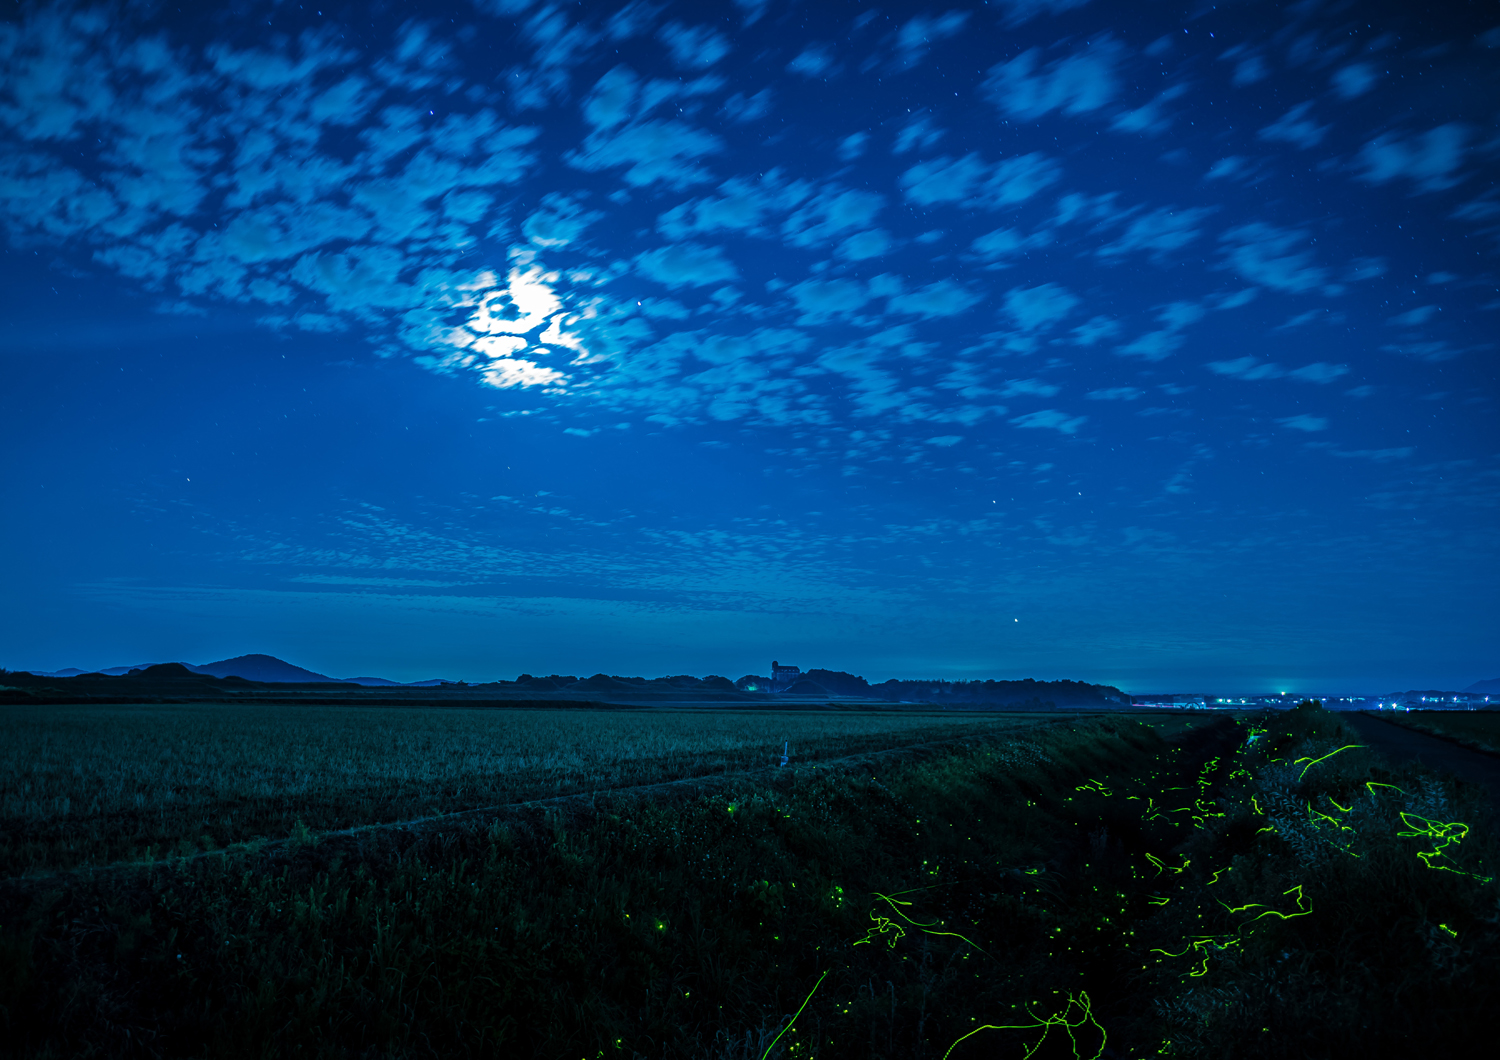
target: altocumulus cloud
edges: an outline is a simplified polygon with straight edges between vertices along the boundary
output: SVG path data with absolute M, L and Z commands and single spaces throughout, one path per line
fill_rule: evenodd
M 1169 37 L 1138 53 L 1104 28 L 1056 32 L 1060 19 L 1105 18 L 1105 6 L 1076 0 L 1017 0 L 793 32 L 749 0 L 718 10 L 640 3 L 573 7 L 522 0 L 482 0 L 474 35 L 435 16 L 365 33 L 357 49 L 329 25 L 200 46 L 166 33 L 130 33 L 125 12 L 31 11 L 1 32 L 0 218 L 15 245 L 71 248 L 150 293 L 168 313 L 247 307 L 267 328 L 333 335 L 562 409 L 569 401 L 672 422 L 826 423 L 840 411 L 916 424 L 1001 421 L 1006 401 L 1054 398 L 1053 368 L 1005 359 L 1071 356 L 1087 400 L 1135 402 L 1158 384 L 1149 373 L 1215 327 L 1212 315 L 1261 299 L 1268 320 L 1312 321 L 1305 300 L 1396 284 L 1400 249 L 1320 222 L 1287 191 L 1233 198 L 1251 185 L 1282 186 L 1276 157 L 1316 149 L 1339 159 L 1317 179 L 1384 201 L 1437 198 L 1461 184 L 1486 147 L 1475 116 L 1362 122 L 1356 111 L 1379 104 L 1392 60 L 1363 58 L 1299 69 L 1263 46 Z M 1388 351 L 1425 366 L 1487 348 L 1449 313 L 1396 309 Z M 1235 349 L 1201 358 L 1222 388 L 1276 379 L 1327 385 L 1350 372 L 1331 358 L 1292 368 Z M 1237 140 L 1204 139 L 1235 103 L 1206 123 L 1196 88 L 1212 75 L 1235 93 L 1275 78 L 1285 104 L 1236 114 Z M 1441 206 L 1443 217 L 1483 232 L 1500 217 L 1492 194 Z M 1050 409 L 1009 417 L 1012 425 L 1075 434 L 1085 418 Z M 1168 128 L 1200 150 L 1191 165 L 1145 143 Z M 1085 148 L 1102 137 L 1123 151 L 1119 165 L 1098 166 Z M 1195 64 L 1193 47 L 1212 47 L 1219 74 Z M 1467 282 L 1472 265 L 1452 263 L 1453 284 Z M 1288 388 L 1256 387 L 1265 402 Z
M 670 287 L 715 285 L 739 277 L 733 262 L 727 259 L 719 248 L 688 242 L 659 248 L 640 254 L 637 258 L 639 271 L 649 278 Z

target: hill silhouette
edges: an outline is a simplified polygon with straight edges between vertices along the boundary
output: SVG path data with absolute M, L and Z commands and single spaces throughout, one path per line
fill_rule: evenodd
M 291 683 L 334 682 L 338 680 L 294 665 L 266 654 L 249 654 L 233 658 L 193 667 L 197 672 L 217 677 L 236 677 L 264 683 Z

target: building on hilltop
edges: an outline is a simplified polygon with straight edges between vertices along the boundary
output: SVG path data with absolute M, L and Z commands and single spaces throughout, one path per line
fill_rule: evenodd
M 800 667 L 794 666 L 783 666 L 773 659 L 771 672 L 770 691 L 775 692 L 783 691 L 795 684 L 801 677 Z

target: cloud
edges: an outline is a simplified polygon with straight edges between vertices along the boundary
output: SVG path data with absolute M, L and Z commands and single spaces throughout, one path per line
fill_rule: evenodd
M 1072 329 L 1072 342 L 1077 346 L 1090 347 L 1105 339 L 1117 335 L 1121 328 L 1117 321 L 1101 315 L 1096 315 L 1086 322 Z
M 557 193 L 549 193 L 542 198 L 542 207 L 529 216 L 522 226 L 522 232 L 533 244 L 546 248 L 554 248 L 566 246 L 575 241 L 588 226 L 605 215 L 597 211 L 584 211 L 575 197 Z
M 1049 384 L 1033 378 L 1008 380 L 1000 392 L 1000 397 L 1033 396 L 1048 397 L 1053 396 L 1060 392 L 1061 388 L 1055 385 Z
M 1325 418 L 1302 414 L 1295 416 L 1279 419 L 1278 423 L 1286 428 L 1311 433 L 1319 432 L 1328 429 L 1329 421 Z
M 596 129 L 612 129 L 635 117 L 639 86 L 639 78 L 628 66 L 618 65 L 603 75 L 595 85 L 583 102 L 582 111 L 585 119 Z
M 967 310 L 980 300 L 980 295 L 949 280 L 940 280 L 916 290 L 891 297 L 887 304 L 888 311 L 930 317 L 944 317 L 957 315 Z
M 1204 179 L 1209 180 L 1228 179 L 1237 177 L 1245 173 L 1248 169 L 1247 160 L 1242 156 L 1228 156 L 1215 162 L 1206 173 Z
M 1158 209 L 1134 218 L 1116 241 L 1102 246 L 1095 252 L 1105 260 L 1116 259 L 1137 251 L 1146 252 L 1159 259 L 1181 249 L 1198 238 L 1200 234 L 1199 223 L 1213 212 L 1213 208 L 1180 208 L 1172 206 Z
M 924 206 L 951 204 L 995 210 L 1023 202 L 1059 179 L 1060 169 L 1055 161 L 1039 153 L 1031 153 L 1001 160 L 993 165 L 984 162 L 980 155 L 972 153 L 957 159 L 944 155 L 919 163 L 901 175 L 900 182 L 908 201 Z
M 1357 62 L 1341 68 L 1334 73 L 1330 80 L 1332 88 L 1341 99 L 1349 100 L 1359 97 L 1372 89 L 1378 79 L 1378 74 L 1373 66 L 1367 63 Z
M 1207 315 L 1207 309 L 1195 302 L 1177 301 L 1157 307 L 1159 321 L 1171 330 L 1179 330 L 1197 322 Z
M 565 378 L 563 373 L 542 367 L 531 361 L 516 359 L 501 358 L 490 362 L 480 375 L 484 383 L 497 389 L 526 388 L 536 386 L 547 386 L 561 381 Z
M 1003 259 L 1018 255 L 1034 246 L 1044 245 L 1051 240 L 1050 234 L 1043 232 L 1029 237 L 1014 229 L 1008 228 L 1000 228 L 975 238 L 971 243 L 971 247 L 975 254 L 983 260 L 996 263 L 997 267 L 1008 267 L 1011 263 Z
M 1254 301 L 1259 295 L 1259 288 L 1251 287 L 1235 292 L 1218 295 L 1217 304 L 1213 307 L 1219 310 L 1228 310 L 1241 307 Z
M 1007 26 L 1019 25 L 1043 15 L 1056 15 L 1086 5 L 1090 0 L 999 0 L 999 6 L 1005 9 L 1006 13 L 1004 21 Z
M 1491 344 L 1481 344 L 1464 348 L 1457 348 L 1445 340 L 1421 341 L 1413 341 L 1383 345 L 1381 349 L 1414 359 L 1431 363 L 1438 363 L 1454 359 L 1468 352 L 1493 349 Z
M 667 47 L 675 65 L 685 69 L 700 69 L 709 67 L 720 61 L 730 50 L 729 40 L 722 33 L 705 26 L 689 26 L 674 21 L 663 26 L 658 32 L 658 37 Z
M 557 7 L 549 5 L 542 8 L 523 24 L 523 33 L 533 43 L 536 62 L 541 67 L 569 67 L 581 62 L 600 36 L 581 23 L 570 24 L 566 15 Z
M 1074 434 L 1087 420 L 1087 416 L 1070 416 L 1066 413 L 1050 409 L 1030 413 L 1011 419 L 1011 423 L 1019 427 L 1037 429 L 1045 428 L 1057 430 L 1065 434 Z
M 1179 332 L 1169 330 L 1146 332 L 1130 343 L 1116 348 L 1115 353 L 1120 356 L 1137 357 L 1152 363 L 1163 360 L 1179 349 L 1185 340 Z
M 1327 270 L 1312 263 L 1312 255 L 1304 250 L 1293 250 L 1311 241 L 1306 230 L 1283 229 L 1260 222 L 1233 227 L 1221 235 L 1220 242 L 1224 245 L 1228 265 L 1247 281 L 1287 292 L 1298 293 L 1322 286 L 1328 278 Z
M 1068 115 L 1078 115 L 1099 109 L 1114 98 L 1118 90 L 1116 67 L 1125 53 L 1123 47 L 1106 36 L 1077 53 L 1039 68 L 1041 52 L 1033 47 L 1014 59 L 992 66 L 983 87 L 985 94 L 1004 113 L 1019 120 L 1034 121 L 1055 110 Z
M 1387 323 L 1393 326 L 1414 327 L 1423 324 L 1440 311 L 1436 305 L 1423 305 L 1403 313 L 1388 318 Z
M 968 21 L 970 12 L 951 10 L 937 16 L 917 16 L 903 25 L 896 34 L 896 65 L 898 69 L 907 69 L 917 64 L 925 55 L 931 45 L 957 35 Z
M 909 352 L 914 345 L 919 353 L 923 347 L 913 342 L 909 325 L 899 325 L 854 344 L 825 351 L 815 361 L 820 368 L 843 376 L 850 385 L 850 399 L 854 416 L 893 416 L 903 419 L 929 419 L 932 409 L 918 407 L 912 395 L 902 390 L 899 377 L 880 365 L 894 354 Z
M 1139 133 L 1151 136 L 1159 135 L 1170 127 L 1172 118 L 1164 113 L 1166 103 L 1185 94 L 1187 90 L 1187 85 L 1175 85 L 1160 93 L 1150 101 L 1138 108 L 1125 111 L 1116 116 L 1111 123 L 1111 129 L 1123 133 Z
M 773 169 L 756 178 L 733 177 L 721 184 L 713 195 L 686 201 L 659 215 L 657 229 L 669 238 L 680 239 L 696 234 L 730 231 L 769 238 L 775 231 L 770 225 L 772 219 L 793 209 L 814 194 L 814 185 L 805 181 L 787 181 L 780 170 Z
M 748 123 L 761 119 L 770 113 L 774 99 L 772 89 L 767 87 L 751 95 L 736 93 L 726 99 L 723 108 L 724 114 L 736 123 Z
M 870 301 L 871 295 L 863 284 L 856 280 L 836 279 L 832 280 L 808 280 L 791 287 L 788 292 L 803 314 L 800 323 L 822 323 L 831 317 L 846 315 L 854 312 Z
M 822 42 L 812 42 L 805 46 L 802 51 L 787 64 L 787 71 L 809 78 L 820 78 L 834 66 L 834 58 L 832 46 Z
M 639 271 L 649 278 L 668 287 L 707 286 L 738 278 L 739 274 L 733 263 L 724 257 L 720 248 L 685 241 L 638 254 L 636 260 Z
M 1363 179 L 1371 183 L 1383 184 L 1402 177 L 1410 179 L 1418 192 L 1434 192 L 1452 187 L 1462 180 L 1455 172 L 1462 163 L 1469 131 L 1461 123 L 1447 123 L 1422 134 L 1403 140 L 1392 134 L 1383 135 L 1367 143 L 1360 153 L 1359 161 L 1364 167 Z
M 1085 398 L 1092 400 L 1111 401 L 1131 401 L 1138 400 L 1145 392 L 1135 387 L 1117 387 L 1090 391 L 1084 394 Z
M 874 192 L 841 188 L 830 184 L 801 204 L 782 225 L 782 232 L 791 244 L 804 247 L 827 243 L 854 230 L 867 228 L 884 207 L 886 201 L 884 196 Z
M 876 228 L 853 235 L 844 240 L 835 250 L 836 255 L 851 261 L 866 260 L 882 256 L 889 252 L 894 244 L 889 232 Z
M 1356 450 L 1340 450 L 1331 448 L 1327 449 L 1329 455 L 1346 459 L 1365 459 L 1380 463 L 1390 462 L 1407 458 L 1414 454 L 1414 447 L 1398 447 L 1396 448 Z
M 1033 331 L 1045 328 L 1066 316 L 1079 303 L 1079 299 L 1064 287 L 1049 282 L 1031 288 L 1017 287 L 1006 293 L 1003 310 L 1025 331 Z
M 955 435 L 944 435 L 926 439 L 926 444 L 941 447 L 950 447 L 963 440 L 963 436 Z
M 1258 55 L 1249 55 L 1239 61 L 1236 65 L 1235 71 L 1232 77 L 1232 84 L 1236 87 L 1241 87 L 1261 81 L 1270 76 L 1270 72 L 1263 58 Z
M 892 147 L 892 152 L 896 154 L 904 154 L 914 150 L 925 150 L 940 141 L 946 133 L 932 124 L 926 117 L 921 117 L 909 122 L 899 131 Z
M 1303 381 L 1321 384 L 1327 384 L 1347 374 L 1349 370 L 1348 366 L 1331 364 L 1324 362 L 1313 362 L 1303 367 L 1289 372 L 1289 376 Z
M 840 141 L 838 151 L 839 156 L 842 161 L 849 162 L 861 157 L 864 153 L 870 137 L 867 132 L 856 132 L 846 137 Z
M 1359 257 L 1350 262 L 1341 277 L 1342 282 L 1357 282 L 1378 277 L 1385 274 L 1388 270 L 1388 265 L 1385 259 L 1381 257 Z
M 1450 214 L 1451 218 L 1481 223 L 1486 223 L 1500 219 L 1500 201 L 1497 200 L 1494 192 L 1488 192 L 1459 207 Z
M 629 39 L 643 35 L 648 32 L 662 11 L 662 7 L 647 0 L 630 0 L 605 21 L 605 34 L 616 41 Z M 515 0 L 518 2 L 530 4 L 531 0 Z
M 1281 366 L 1268 362 L 1261 362 L 1250 355 L 1231 360 L 1206 363 L 1205 367 L 1218 374 L 1247 381 L 1256 381 L 1280 378 L 1287 374 Z
M 1306 101 L 1295 106 L 1275 122 L 1260 129 L 1258 135 L 1261 140 L 1287 142 L 1304 149 L 1315 146 L 1322 141 L 1330 126 L 1318 125 L 1307 117 L 1313 105 L 1311 101 Z
M 717 136 L 675 120 L 650 120 L 624 126 L 618 130 L 595 129 L 578 148 L 565 154 L 565 161 L 576 168 L 589 171 L 626 167 L 623 178 L 631 186 L 643 187 L 659 183 L 671 188 L 681 188 L 708 181 L 711 174 L 697 160 L 722 150 L 722 143 Z

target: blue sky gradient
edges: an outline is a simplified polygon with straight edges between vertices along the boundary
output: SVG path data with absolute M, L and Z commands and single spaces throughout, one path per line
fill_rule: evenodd
M 44 669 L 267 652 L 325 673 L 481 680 L 530 673 L 764 673 L 770 658 L 886 677 L 1077 677 L 1138 691 L 1453 688 L 1500 673 L 1500 454 L 1495 369 L 1500 317 L 1500 12 L 1492 5 L 1114 3 L 1048 0 L 943 6 L 759 2 L 672 4 L 478 0 L 444 6 L 248 4 L 207 13 L 155 5 L 25 5 L 0 25 L 0 226 L 4 239 L 0 373 L 6 477 L 0 665 Z

